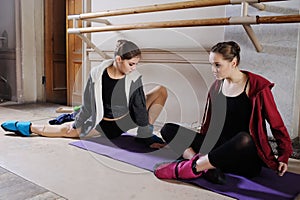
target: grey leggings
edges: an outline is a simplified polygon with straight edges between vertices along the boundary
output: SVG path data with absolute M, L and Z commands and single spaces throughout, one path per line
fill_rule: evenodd
M 240 132 L 232 138 L 228 140 L 220 139 L 208 154 L 208 158 L 212 165 L 224 172 L 231 173 L 248 177 L 253 177 L 259 175 L 263 163 L 259 157 L 257 153 L 256 147 L 249 133 L 245 132 Z M 201 135 L 194 131 L 172 123 L 166 123 L 161 130 L 161 134 L 163 138 L 171 147 L 175 151 L 182 154 L 186 148 L 191 147 L 195 152 L 199 152 L 205 138 L 205 136 Z

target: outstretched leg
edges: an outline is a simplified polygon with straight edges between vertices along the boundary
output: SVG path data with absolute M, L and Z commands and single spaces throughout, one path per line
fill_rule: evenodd
M 10 120 L 12 121 L 7 121 L 1 124 L 1 126 L 5 131 L 14 132 L 23 136 L 29 136 L 33 133 L 41 136 L 50 137 L 64 137 L 77 138 L 79 137 L 80 129 L 76 129 L 76 130 L 72 128 L 72 123 L 74 122 L 69 122 L 59 125 L 41 125 L 33 124 L 29 121 L 20 121 Z
M 50 137 L 62 137 L 77 138 L 79 137 L 79 133 L 77 130 L 73 129 L 72 130 L 72 126 L 73 122 L 69 122 L 59 125 L 38 125 L 32 124 L 30 128 L 31 132 L 37 134 L 41 136 Z

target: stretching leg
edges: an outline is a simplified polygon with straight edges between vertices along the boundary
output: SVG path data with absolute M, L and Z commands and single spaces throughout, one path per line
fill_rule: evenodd
M 73 122 L 69 122 L 59 125 L 38 125 L 32 124 L 30 128 L 31 132 L 41 136 L 50 137 L 64 137 L 77 138 L 79 137 L 79 133 L 77 130 L 73 129 L 72 130 L 72 126 Z

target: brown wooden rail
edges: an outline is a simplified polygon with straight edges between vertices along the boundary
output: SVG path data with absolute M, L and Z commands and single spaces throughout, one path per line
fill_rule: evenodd
M 197 0 L 193 1 L 188 1 L 171 3 L 161 4 L 150 5 L 146 6 L 136 7 L 127 8 L 97 12 L 89 13 L 85 13 L 78 15 L 74 16 L 70 16 L 69 19 L 74 19 L 72 18 L 84 20 L 85 19 L 89 19 L 103 17 L 115 16 L 132 14 L 136 14 L 152 12 L 183 9 L 192 8 L 206 7 L 213 6 L 218 6 L 232 4 L 236 4 L 244 2 L 253 3 L 270 2 L 283 1 L 287 1 L 285 0 Z
M 207 26 L 233 25 L 254 24 L 268 24 L 291 23 L 300 23 L 300 15 L 288 15 L 286 16 L 268 16 L 258 17 L 260 16 L 252 17 L 236 17 L 203 19 L 181 20 L 173 21 L 153 22 L 141 23 L 127 24 L 115 25 L 111 25 L 100 27 L 94 27 L 80 28 L 68 29 L 68 33 L 73 34 L 98 32 L 119 31 L 125 30 L 142 29 L 170 28 L 184 27 Z

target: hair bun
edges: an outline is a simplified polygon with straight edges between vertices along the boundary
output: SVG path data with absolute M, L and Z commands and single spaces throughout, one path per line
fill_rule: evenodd
M 141 55 L 141 51 L 138 46 L 134 43 L 130 41 L 122 39 L 120 39 L 119 41 L 118 39 L 116 46 L 114 54 L 114 56 L 120 56 L 123 60 L 126 59 L 128 60 L 134 57 L 139 56 Z
M 233 50 L 238 54 L 240 54 L 241 49 L 240 48 L 240 47 L 237 43 L 233 41 L 229 41 L 228 44 L 232 46 Z
M 116 49 L 117 49 L 121 46 L 127 42 L 127 40 L 121 39 L 117 41 L 116 45 Z

